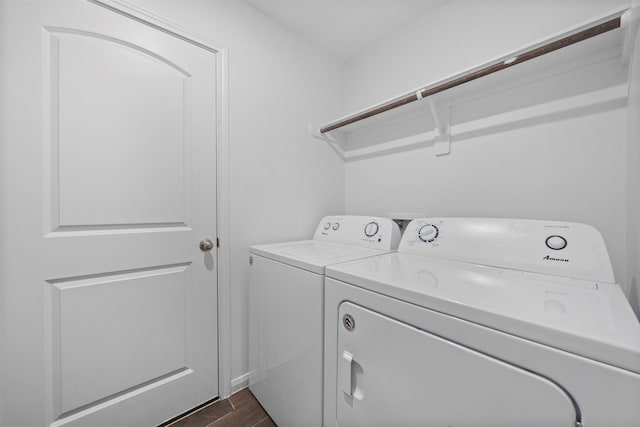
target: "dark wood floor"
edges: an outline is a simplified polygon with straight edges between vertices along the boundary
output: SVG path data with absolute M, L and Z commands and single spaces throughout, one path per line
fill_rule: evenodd
M 202 408 L 195 412 L 170 424 L 166 427 L 271 427 L 275 427 L 276 425 L 267 414 L 259 403 L 247 388 L 234 394 L 227 399 L 215 402 Z

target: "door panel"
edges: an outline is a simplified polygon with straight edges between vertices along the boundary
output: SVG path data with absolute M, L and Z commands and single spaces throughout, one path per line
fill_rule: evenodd
M 199 251 L 199 240 L 216 237 L 216 53 L 92 3 L 75 1 L 4 2 L 0 13 L 1 63 L 11 65 L 3 69 L 2 94 L 10 108 L 2 108 L 2 168 L 5 185 L 2 197 L 0 270 L 3 297 L 2 372 L 3 425 L 19 426 L 106 425 L 154 426 L 218 395 L 217 334 L 217 273 L 214 253 Z
M 59 341 L 53 345 L 59 347 L 61 364 L 59 377 L 62 411 L 67 412 L 179 370 L 186 369 L 185 338 L 185 314 L 186 265 L 129 273 L 111 274 L 94 278 L 76 278 L 71 280 L 54 282 L 54 305 L 60 311 L 54 315 L 59 318 L 53 336 Z
M 416 328 L 349 302 L 340 304 L 338 323 L 338 377 L 336 393 L 337 426 L 448 426 L 452 427 L 507 426 L 574 426 L 578 418 L 572 398 L 556 384 L 546 378 Z M 346 315 L 351 316 L 352 330 L 348 330 L 343 323 Z
M 53 176 L 58 177 L 59 209 L 61 226 L 169 223 L 185 224 L 185 205 L 189 205 L 188 188 L 190 166 L 188 155 L 189 134 L 188 130 L 190 77 L 186 71 L 164 58 L 127 43 L 93 33 L 80 33 L 49 29 L 51 53 L 52 116 L 58 115 L 59 128 L 57 135 L 52 135 L 51 142 L 57 145 L 58 156 L 53 160 L 59 163 L 52 168 Z

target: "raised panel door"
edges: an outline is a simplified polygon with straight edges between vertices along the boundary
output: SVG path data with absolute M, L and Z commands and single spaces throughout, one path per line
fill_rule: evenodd
M 154 426 L 218 395 L 217 293 L 215 252 L 202 252 L 197 244 L 204 238 L 216 239 L 216 53 L 107 8 L 83 1 L 3 2 L 0 26 L 3 71 L 2 92 L 7 108 L 2 110 L 2 244 L 1 261 L 3 326 L 2 345 L 2 423 L 8 426 Z

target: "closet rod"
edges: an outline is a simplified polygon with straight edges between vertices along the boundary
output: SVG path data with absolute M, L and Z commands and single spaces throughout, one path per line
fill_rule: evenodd
M 421 90 L 363 112 L 350 118 L 320 128 L 320 133 L 326 133 L 390 110 L 463 84 L 532 59 L 612 30 L 619 28 L 621 24 L 621 18 L 618 17 L 547 44 L 516 55 L 509 59 L 501 61 L 445 82 Z

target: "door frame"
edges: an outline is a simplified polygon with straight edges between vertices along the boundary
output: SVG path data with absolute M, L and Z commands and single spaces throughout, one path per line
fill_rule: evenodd
M 230 204 L 229 156 L 228 71 L 228 57 L 227 48 L 215 42 L 209 40 L 177 24 L 160 17 L 125 0 L 85 0 L 92 3 L 176 37 L 216 54 L 216 131 L 216 149 L 217 155 L 216 176 L 216 226 L 219 245 L 216 251 L 218 266 L 217 272 L 218 314 L 218 392 L 221 399 L 227 398 L 231 393 L 231 358 L 230 325 L 230 241 L 229 236 Z

